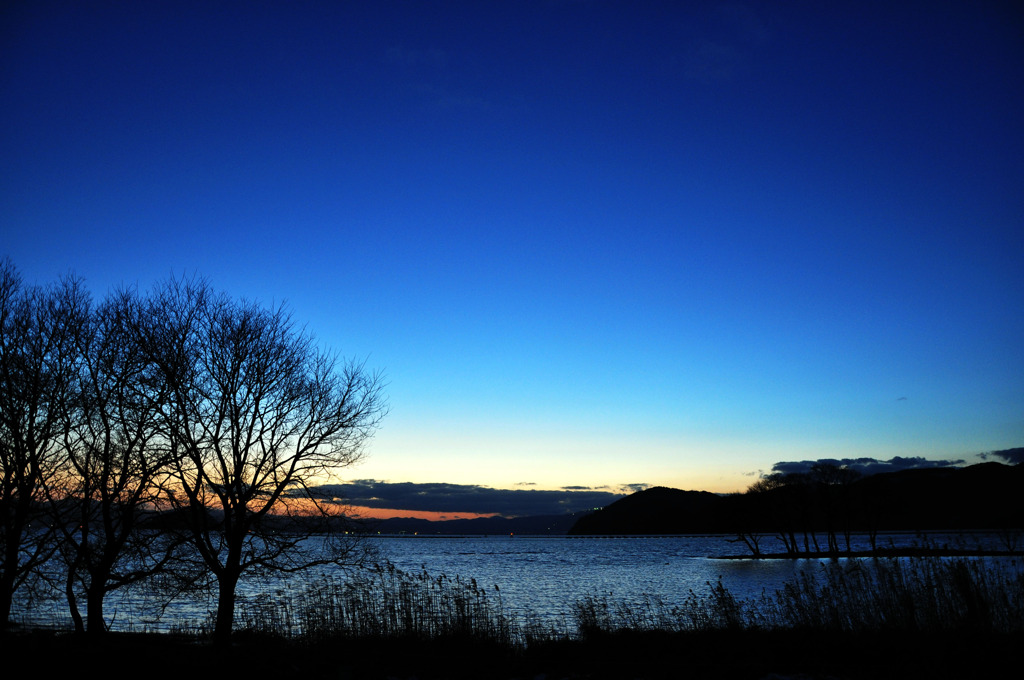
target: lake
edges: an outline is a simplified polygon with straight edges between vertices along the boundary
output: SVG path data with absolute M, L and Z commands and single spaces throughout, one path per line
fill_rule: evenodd
M 381 557 L 405 572 L 473 579 L 491 595 L 501 596 L 502 605 L 520 617 L 530 616 L 557 624 L 570 620 L 572 604 L 588 596 L 608 596 L 616 600 L 635 601 L 646 595 L 656 596 L 669 604 L 679 603 L 692 591 L 704 595 L 719 580 L 733 595 L 744 598 L 772 592 L 805 570 L 821 569 L 822 559 L 774 559 L 752 560 L 718 559 L 723 556 L 748 554 L 744 545 L 722 535 L 649 537 L 483 536 L 373 536 L 368 539 Z M 192 625 L 204 620 L 214 604 L 210 599 L 177 600 L 161 612 L 147 596 L 126 591 L 109 596 L 105 608 L 114 629 L 166 629 L 183 624 Z M 988 534 L 888 534 L 878 540 L 880 545 L 909 546 L 927 544 L 965 547 L 998 547 L 998 538 Z M 240 607 L 248 600 L 282 596 L 301 589 L 307 582 L 302 576 L 246 581 L 239 585 Z M 63 598 L 55 597 L 19 607 L 16 619 L 35 625 L 55 622 L 59 625 L 71 625 Z M 868 549 L 867 536 L 855 535 L 853 549 Z M 775 549 L 769 539 L 763 549 Z
M 745 546 L 724 535 L 699 535 L 693 536 L 543 537 L 539 536 L 393 537 L 378 538 L 381 554 L 402 570 L 471 578 L 487 588 L 498 586 L 504 604 L 513 611 L 557 619 L 567 616 L 573 603 L 591 594 L 630 601 L 652 594 L 671 604 L 680 602 L 691 590 L 702 595 L 719 580 L 736 597 L 745 598 L 773 592 L 802 572 L 820 568 L 825 559 L 719 559 L 725 556 L 749 556 Z M 894 533 L 879 537 L 878 545 L 910 546 L 999 547 L 993 534 L 934 534 Z M 851 545 L 854 550 L 868 550 L 870 546 L 868 535 L 853 535 Z M 768 538 L 761 547 L 767 550 L 779 549 Z

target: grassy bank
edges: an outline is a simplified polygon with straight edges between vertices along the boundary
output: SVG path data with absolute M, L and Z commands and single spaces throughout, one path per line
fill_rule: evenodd
M 715 631 L 674 633 L 659 631 L 622 631 L 576 640 L 538 641 L 526 648 L 514 648 L 458 637 L 423 639 L 342 638 L 315 641 L 291 640 L 248 633 L 239 634 L 229 649 L 219 649 L 189 636 L 113 633 L 96 642 L 68 634 L 37 632 L 0 634 L 0 646 L 6 659 L 27 659 L 32 667 L 51 676 L 81 677 L 85 668 L 139 674 L 154 678 L 200 675 L 212 677 L 311 677 L 353 680 L 472 678 L 516 679 L 601 678 L 797 678 L 878 679 L 885 678 L 1001 678 L 1018 665 L 1024 636 L 1019 634 L 885 633 L 844 633 L 809 631 Z

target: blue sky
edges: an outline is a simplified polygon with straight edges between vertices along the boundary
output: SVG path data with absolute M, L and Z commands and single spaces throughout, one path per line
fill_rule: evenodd
M 322 343 L 388 374 L 390 414 L 351 478 L 516 488 L 607 487 L 636 483 L 725 491 L 740 489 L 779 461 L 893 456 L 961 459 L 1024 442 L 1024 18 L 1016 3 L 552 2 L 9 3 L 0 22 L 0 247 L 29 282 L 45 283 L 73 270 L 100 296 L 121 284 L 146 288 L 172 274 L 199 274 L 232 295 L 287 304 Z

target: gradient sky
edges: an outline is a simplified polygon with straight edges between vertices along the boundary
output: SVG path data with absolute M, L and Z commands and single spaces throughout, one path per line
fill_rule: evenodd
M 147 288 L 171 275 L 198 274 L 231 295 L 287 304 L 322 343 L 386 373 L 391 411 L 351 479 L 543 489 L 582 486 L 617 490 L 630 483 L 725 491 L 740 490 L 779 461 L 893 456 L 960 459 L 1024 444 L 1024 21 L 1018 2 L 390 2 L 5 3 L 0 18 L 0 245 L 29 283 L 48 283 L 72 270 L 99 296 L 123 284 Z

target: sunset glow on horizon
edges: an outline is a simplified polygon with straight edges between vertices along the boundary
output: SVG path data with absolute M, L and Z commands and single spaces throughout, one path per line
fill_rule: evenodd
M 419 519 L 431 521 L 438 521 L 487 518 L 497 516 L 497 513 L 456 513 L 372 508 L 356 506 L 348 506 L 345 511 L 353 518 L 364 520 L 379 520 L 397 518 Z

